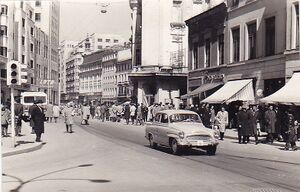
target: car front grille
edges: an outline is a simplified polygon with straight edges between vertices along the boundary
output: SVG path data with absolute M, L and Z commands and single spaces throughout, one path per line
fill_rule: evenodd
M 201 140 L 206 141 L 211 139 L 211 136 L 209 135 L 193 135 L 191 136 L 187 136 L 187 141 L 194 141 Z

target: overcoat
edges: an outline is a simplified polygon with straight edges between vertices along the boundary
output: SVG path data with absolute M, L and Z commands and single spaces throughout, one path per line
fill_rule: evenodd
M 91 114 L 90 113 L 90 107 L 88 106 L 83 106 L 82 109 L 82 119 L 84 120 L 88 120 L 88 118 Z
M 48 117 L 53 117 L 53 105 L 52 104 L 48 104 L 46 107 L 46 109 L 45 116 Z
M 124 113 L 124 117 L 125 119 L 129 119 L 130 117 L 130 106 L 129 105 L 125 105 Z
M 220 132 L 225 132 L 225 129 L 229 122 L 228 117 L 228 113 L 227 111 L 221 112 L 223 111 L 219 111 L 216 116 L 216 123 L 219 127 Z
M 257 113 L 250 109 L 247 112 L 249 117 L 248 122 L 249 130 L 249 134 L 251 135 L 255 135 L 257 131 L 257 122 L 256 117 L 257 119 Z
M 59 117 L 60 113 L 60 108 L 57 106 L 53 106 L 53 117 Z
M 267 110 L 265 113 L 265 128 L 267 133 L 276 133 L 275 125 L 276 121 L 276 115 L 275 111 L 271 110 Z
M 74 123 L 74 118 L 75 112 L 73 107 L 66 107 L 63 111 L 63 116 L 65 119 L 66 126 L 67 125 L 73 125 Z
M 237 114 L 238 128 L 238 135 L 241 136 L 249 136 L 250 133 L 248 124 L 249 120 L 249 114 L 248 112 L 244 110 L 240 110 Z
M 34 129 L 35 133 L 44 133 L 44 123 L 45 117 L 44 113 L 43 108 L 40 107 L 36 105 L 33 105 L 31 113 L 31 117 L 33 121 L 34 125 Z

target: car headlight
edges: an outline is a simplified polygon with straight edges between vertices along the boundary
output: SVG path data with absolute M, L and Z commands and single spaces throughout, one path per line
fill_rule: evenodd
M 183 139 L 184 137 L 184 132 L 179 132 L 179 134 L 178 134 L 180 139 Z

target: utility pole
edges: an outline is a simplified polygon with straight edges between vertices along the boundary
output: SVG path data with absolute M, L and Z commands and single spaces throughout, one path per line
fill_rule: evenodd
M 14 107 L 15 106 L 14 102 L 15 104 L 14 99 L 14 89 L 12 85 L 11 88 L 11 130 L 12 146 L 14 149 L 15 145 L 15 112 Z

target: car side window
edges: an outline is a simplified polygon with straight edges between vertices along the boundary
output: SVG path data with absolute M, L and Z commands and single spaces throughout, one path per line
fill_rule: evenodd
M 154 120 L 152 121 L 157 123 L 161 121 L 160 120 L 161 114 L 156 114 Z
M 166 114 L 162 114 L 161 123 L 168 123 L 168 115 Z

